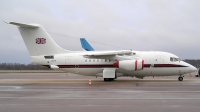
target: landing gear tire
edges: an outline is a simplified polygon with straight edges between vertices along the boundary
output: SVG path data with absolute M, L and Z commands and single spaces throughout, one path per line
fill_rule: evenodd
M 107 81 L 113 81 L 115 79 L 113 78 L 104 78 L 105 83 Z
M 110 78 L 110 81 L 114 81 L 114 78 Z
M 109 81 L 109 78 L 104 78 L 105 83 L 107 81 Z
M 179 81 L 183 81 L 183 77 L 179 77 L 178 79 Z

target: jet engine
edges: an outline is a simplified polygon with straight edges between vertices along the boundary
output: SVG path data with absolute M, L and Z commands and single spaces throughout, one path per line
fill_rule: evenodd
M 127 60 L 119 61 L 113 64 L 114 67 L 118 67 L 120 69 L 128 71 L 136 71 L 143 70 L 144 66 L 144 60 L 140 59 L 141 60 Z

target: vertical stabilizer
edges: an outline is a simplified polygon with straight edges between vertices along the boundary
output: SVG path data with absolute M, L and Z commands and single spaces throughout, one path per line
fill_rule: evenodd
M 32 56 L 43 55 L 49 55 L 56 54 L 67 53 L 67 50 L 64 49 L 57 45 L 54 41 L 41 25 L 35 24 L 28 24 L 13 22 L 8 22 L 8 24 L 10 24 L 17 25 L 23 39 L 26 46 L 28 50 L 30 55 Z
M 85 49 L 87 51 L 94 51 L 93 47 L 87 42 L 85 38 L 80 38 L 80 41 L 83 49 Z

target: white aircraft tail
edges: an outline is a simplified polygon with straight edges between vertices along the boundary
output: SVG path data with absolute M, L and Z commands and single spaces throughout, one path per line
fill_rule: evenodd
M 23 39 L 26 46 L 28 50 L 30 55 L 32 56 L 43 55 L 49 55 L 56 54 L 67 53 L 68 51 L 64 49 L 57 45 L 54 41 L 41 25 L 35 24 L 28 24 L 13 22 L 6 22 L 9 24 L 17 25 Z

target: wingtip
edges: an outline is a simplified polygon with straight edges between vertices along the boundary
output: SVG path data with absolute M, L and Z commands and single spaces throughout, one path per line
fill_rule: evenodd
M 86 38 L 80 38 L 80 40 L 84 40 Z
M 3 20 L 2 21 L 8 24 L 9 24 L 11 23 Z

